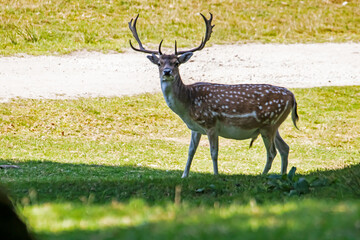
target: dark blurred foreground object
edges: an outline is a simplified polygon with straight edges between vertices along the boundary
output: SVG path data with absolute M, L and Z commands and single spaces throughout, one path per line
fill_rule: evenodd
M 19 166 L 15 165 L 0 165 L 0 168 L 4 169 L 7 168 L 19 168 Z
M 25 224 L 19 217 L 16 213 L 14 206 L 9 198 L 6 194 L 3 188 L 0 187 L 0 240 L 35 240 L 30 234 Z

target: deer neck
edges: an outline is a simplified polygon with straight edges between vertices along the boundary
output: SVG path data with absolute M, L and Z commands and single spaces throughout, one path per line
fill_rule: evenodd
M 182 119 L 184 115 L 188 113 L 188 109 L 190 104 L 190 90 L 182 81 L 180 75 L 177 75 L 173 80 L 169 81 L 168 81 L 161 79 L 161 88 L 166 102 L 170 109 L 180 116 Z

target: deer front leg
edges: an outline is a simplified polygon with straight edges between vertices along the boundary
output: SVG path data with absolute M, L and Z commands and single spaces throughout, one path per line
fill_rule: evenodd
M 211 156 L 213 163 L 214 175 L 218 175 L 218 135 L 213 131 L 209 131 L 207 134 L 209 140 L 210 146 L 210 150 Z
M 182 178 L 184 178 L 188 177 L 192 161 L 195 153 L 199 144 L 201 138 L 201 134 L 197 132 L 193 131 L 191 131 L 191 139 L 189 147 L 188 156 L 188 158 L 185 169 L 183 173 Z

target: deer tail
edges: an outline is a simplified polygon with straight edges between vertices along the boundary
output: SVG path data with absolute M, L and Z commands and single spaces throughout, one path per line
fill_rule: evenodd
M 299 118 L 297 111 L 297 103 L 295 99 L 295 96 L 294 98 L 294 102 L 292 110 L 292 114 L 291 115 L 294 126 L 298 129 L 300 128 L 298 128 L 296 123 L 298 122 Z

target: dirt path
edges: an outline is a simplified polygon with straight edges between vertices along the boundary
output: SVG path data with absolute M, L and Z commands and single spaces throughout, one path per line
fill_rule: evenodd
M 321 44 L 264 45 L 256 44 L 215 46 L 208 47 L 194 55 L 190 62 L 181 66 L 181 72 L 184 82 L 189 83 L 200 81 L 235 84 L 236 83 L 268 83 L 288 87 L 306 87 L 340 85 L 360 85 L 360 43 L 331 44 Z M 0 101 L 6 101 L 14 97 L 29 98 L 65 98 L 132 95 L 147 92 L 155 92 L 160 91 L 157 67 L 148 61 L 145 54 L 130 52 L 119 54 L 105 54 L 94 52 L 78 52 L 64 56 L 42 56 L 0 57 Z

